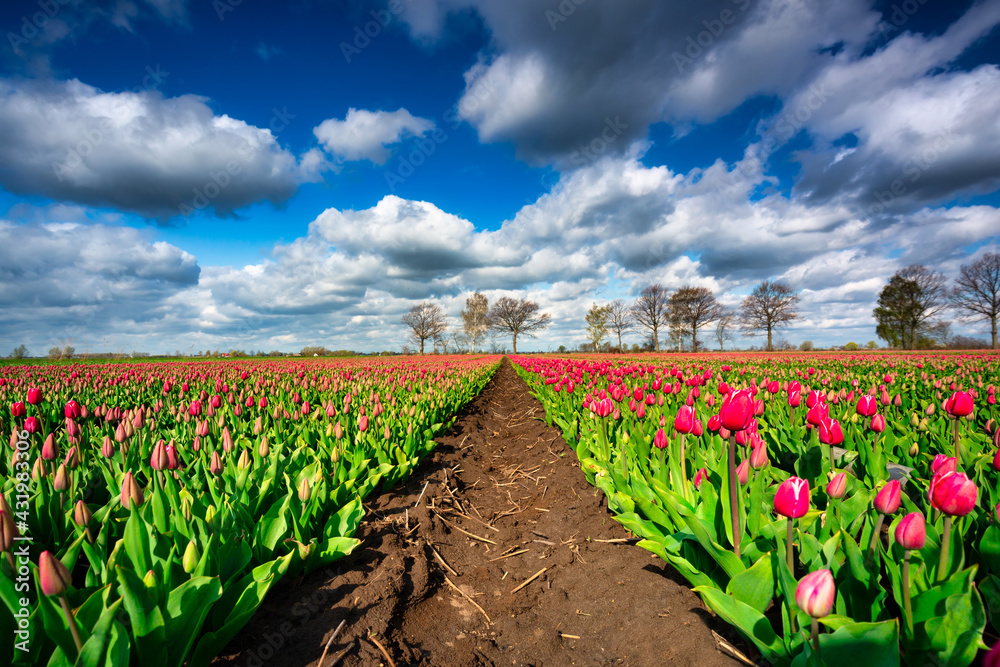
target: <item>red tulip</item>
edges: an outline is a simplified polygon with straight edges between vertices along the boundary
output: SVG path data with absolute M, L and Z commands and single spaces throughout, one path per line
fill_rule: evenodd
M 822 569 L 810 573 L 804 576 L 797 585 L 795 597 L 798 607 L 813 618 L 821 618 L 829 615 L 832 611 L 836 595 L 835 583 L 831 571 L 826 569 Z
M 975 507 L 978 497 L 978 488 L 964 473 L 956 472 L 947 472 L 949 473 L 935 475 L 931 482 L 930 493 L 930 500 L 933 507 L 950 516 L 965 516 Z
M 960 391 L 955 393 L 945 401 L 944 408 L 951 416 L 956 418 L 968 416 L 973 410 L 973 398 L 970 392 Z
M 668 438 L 661 427 L 655 434 L 653 443 L 656 448 L 661 449 L 665 449 L 668 445 Z
M 842 444 L 844 440 L 844 435 L 839 422 L 833 419 L 824 419 L 819 426 L 819 438 L 820 442 L 826 444 L 834 446 Z
M 359 431 L 366 432 L 368 428 L 369 421 L 367 416 L 362 416 L 359 421 Z
M 859 397 L 856 407 L 856 413 L 861 416 L 868 417 L 873 416 L 877 411 L 878 406 L 874 396 L 867 395 L 863 395 Z
M 27 392 L 27 403 L 34 405 L 39 405 L 42 401 L 42 394 L 41 389 L 37 388 L 29 388 Z
M 742 390 L 729 394 L 720 411 L 721 425 L 731 431 L 741 431 L 747 429 L 753 421 L 755 408 L 755 402 L 750 390 Z
M 26 406 L 24 402 L 19 401 L 11 404 L 11 413 L 14 418 L 20 418 L 26 416 Z
M 27 431 L 27 432 L 32 434 L 41 432 L 41 424 L 37 417 L 32 416 L 26 418 L 24 423 L 23 430 Z
M 992 466 L 994 470 L 1000 471 L 1000 449 L 998 449 L 992 461 Z M 1000 430 L 997 431 L 1000 433 Z
M 81 407 L 75 400 L 71 400 L 65 404 L 64 411 L 64 416 L 69 419 L 78 419 L 81 415 Z
M 957 471 L 957 457 L 949 457 L 943 454 L 937 454 L 932 461 L 932 475 L 944 474 L 948 472 L 953 472 Z
M 889 480 L 876 495 L 873 503 L 877 511 L 883 514 L 892 514 L 899 509 L 901 501 L 901 488 L 899 480 Z
M 782 483 L 777 490 L 774 501 L 775 512 L 785 517 L 794 519 L 804 516 L 809 507 L 809 485 L 807 480 L 796 477 L 791 477 Z
M 886 425 L 885 418 L 880 414 L 876 414 L 872 416 L 870 424 L 870 428 L 873 432 L 880 433 L 884 432 Z
M 706 469 L 702 467 L 696 474 L 693 482 L 696 489 L 700 489 L 700 487 L 704 480 L 708 478 L 708 473 Z
M 800 390 L 796 389 L 796 390 L 789 389 L 787 400 L 789 407 L 798 407 L 801 403 L 801 394 Z
M 818 403 L 808 409 L 806 417 L 808 423 L 815 427 L 820 426 L 824 420 L 828 418 L 829 407 L 824 403 Z
M 55 442 L 54 436 L 51 432 L 45 439 L 42 447 L 41 454 L 42 459 L 47 460 L 54 460 L 59 456 L 58 447 Z
M 676 431 L 683 434 L 690 434 L 694 428 L 695 414 L 694 408 L 683 404 L 678 410 L 674 422 L 674 427 Z
M 750 466 L 755 469 L 760 469 L 768 465 L 767 447 L 762 440 L 759 445 L 753 448 L 749 458 Z
M 46 596 L 61 596 L 72 582 L 69 571 L 61 561 L 48 551 L 42 551 L 39 560 L 39 578 L 42 591 Z
M 188 411 L 190 415 L 196 417 L 202 415 L 202 409 L 200 401 L 196 400 L 191 402 L 189 406 Z
M 895 539 L 904 549 L 913 550 L 918 550 L 924 547 L 926 540 L 926 533 L 925 520 L 922 514 L 918 512 L 914 512 L 904 517 L 897 525 L 895 532 Z
M 811 390 L 807 396 L 806 402 L 808 408 L 812 408 L 819 404 L 825 403 L 825 393 L 821 391 L 815 390 Z

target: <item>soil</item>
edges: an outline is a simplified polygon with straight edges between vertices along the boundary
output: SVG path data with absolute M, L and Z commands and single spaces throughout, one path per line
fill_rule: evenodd
M 369 665 L 470 666 L 493 665 L 740 665 L 721 651 L 714 631 L 735 641 L 731 629 L 708 613 L 680 576 L 636 542 L 609 514 L 602 492 L 587 484 L 576 457 L 555 428 L 546 426 L 543 409 L 506 359 L 484 391 L 465 408 L 451 430 L 438 438 L 439 445 L 404 486 L 369 498 L 366 517 L 356 536 L 363 541 L 353 554 L 296 582 L 284 582 L 272 591 L 251 621 L 215 662 L 216 667 L 271 665 L 318 665 L 326 644 L 342 620 L 345 626 L 329 647 L 322 665 Z

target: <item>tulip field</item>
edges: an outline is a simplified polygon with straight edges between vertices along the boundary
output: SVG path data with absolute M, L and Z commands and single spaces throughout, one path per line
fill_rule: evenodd
M 995 396 L 1000 370 L 996 355 L 714 355 L 550 358 L 516 357 L 512 360 L 570 446 L 575 448 L 587 479 L 603 491 L 617 520 L 641 539 L 640 544 L 680 571 L 711 610 L 738 630 L 771 665 L 967 665 L 996 640 L 1000 627 L 1000 419 Z
M 433 359 L 309 361 L 86 364 L 0 367 L 0 431 L 10 443 L 0 461 L 0 607 L 0 651 L 0 664 L 181 666 L 208 664 L 248 621 L 270 588 L 281 580 L 320 567 L 350 553 L 359 543 L 352 536 L 363 514 L 362 501 L 374 489 L 388 488 L 406 477 L 434 445 L 433 437 L 451 422 L 458 410 L 481 390 L 498 366 L 498 358 L 437 357 Z

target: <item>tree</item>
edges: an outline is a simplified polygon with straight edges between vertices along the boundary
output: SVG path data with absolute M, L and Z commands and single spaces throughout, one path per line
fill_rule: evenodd
M 659 331 L 668 321 L 668 302 L 667 291 L 659 284 L 654 284 L 646 287 L 642 290 L 631 308 L 632 319 L 638 324 L 649 331 L 655 351 L 660 352 L 659 337 Z
M 690 335 L 692 351 L 697 351 L 699 346 L 697 335 L 699 329 L 708 323 L 717 319 L 723 311 L 723 307 L 719 304 L 711 290 L 705 287 L 696 287 L 685 285 L 672 294 L 669 300 L 670 319 L 678 325 L 685 335 Z
M 466 308 L 461 313 L 465 333 L 472 345 L 472 351 L 474 354 L 479 341 L 484 338 L 489 328 L 489 305 L 487 297 L 478 291 L 466 299 Z
M 814 343 L 810 340 L 805 340 L 800 344 L 799 349 L 802 351 L 812 351 L 814 348 Z
M 847 343 L 844 347 L 844 350 L 849 351 L 856 351 L 860 349 L 860 345 L 857 343 L 852 341 Z
M 599 350 L 602 341 L 607 335 L 608 329 L 607 325 L 610 314 L 610 306 L 599 306 L 594 302 L 586 316 L 587 325 L 587 333 L 591 343 L 595 351 Z
M 751 294 L 741 303 L 740 325 L 745 335 L 751 337 L 765 333 L 767 338 L 766 351 L 773 351 L 772 336 L 774 330 L 785 326 L 800 317 L 797 309 L 799 297 L 790 287 L 782 282 L 765 280 L 754 288 Z
M 28 355 L 28 350 L 25 345 L 21 344 L 14 348 L 11 353 L 10 357 L 13 359 L 25 359 Z
M 544 329 L 550 324 L 551 318 L 548 313 L 539 313 L 539 304 L 525 299 L 517 299 L 510 297 L 500 297 L 489 311 L 489 319 L 492 329 L 498 333 L 506 333 L 512 335 L 513 354 L 517 354 L 517 336 L 522 335 L 529 337 L 534 337 L 537 331 Z
M 732 330 L 736 326 L 737 316 L 733 310 L 728 308 L 722 308 L 719 315 L 716 320 L 715 335 L 720 347 L 720 351 L 724 351 L 724 345 L 725 341 L 735 339 Z
M 934 272 L 919 264 L 909 266 L 895 273 L 880 293 L 877 306 L 873 312 L 877 323 L 876 334 L 892 347 L 907 349 L 915 349 L 921 328 L 937 313 L 944 307 L 946 294 L 945 279 L 940 273 Z
M 876 341 L 872 340 L 871 340 L 866 343 L 866 349 L 871 350 L 877 349 L 878 345 Z
M 629 305 L 624 301 L 620 299 L 616 299 L 609 304 L 608 324 L 609 328 L 617 334 L 618 342 L 618 349 L 619 353 L 623 352 L 622 341 L 622 336 L 624 332 L 631 330 L 634 326 L 634 322 Z
M 447 325 L 444 313 L 440 306 L 427 302 L 425 302 L 411 308 L 409 312 L 402 317 L 402 323 L 411 328 L 410 338 L 415 344 L 419 344 L 420 354 L 424 354 L 424 345 L 427 340 L 435 340 L 441 337 L 447 329 Z
M 1000 253 L 986 253 L 978 260 L 967 265 L 962 265 L 960 272 L 950 296 L 951 303 L 971 319 L 988 321 L 991 325 L 992 349 L 998 349 L 997 326 L 998 313 L 1000 313 Z
M 71 346 L 66 346 L 63 350 L 63 357 L 68 359 L 72 359 L 75 354 L 75 348 Z
M 51 347 L 48 353 L 48 358 L 53 360 L 57 360 L 62 358 L 62 350 L 58 347 Z

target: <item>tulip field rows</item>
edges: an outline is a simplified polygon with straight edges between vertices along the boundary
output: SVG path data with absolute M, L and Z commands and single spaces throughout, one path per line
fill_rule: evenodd
M 426 361 L 249 362 L 20 366 L 0 367 L 0 428 L 10 445 L 0 463 L 0 609 L 0 660 L 0 664 L 181 666 L 207 664 L 247 622 L 271 587 L 283 578 L 317 568 L 351 552 L 359 543 L 352 536 L 363 514 L 361 500 L 372 490 L 403 480 L 435 443 L 431 440 L 484 385 L 497 367 L 497 358 L 444 357 Z
M 678 570 L 714 612 L 736 628 L 771 665 L 968 665 L 1000 632 L 1000 446 L 995 389 L 1000 380 L 998 357 L 985 355 L 915 356 L 721 355 L 620 358 L 598 356 L 570 359 L 518 357 L 511 359 L 578 455 L 588 480 L 604 491 L 616 519 L 643 540 L 639 543 Z M 902 480 L 889 478 L 887 463 L 898 463 L 912 469 Z

